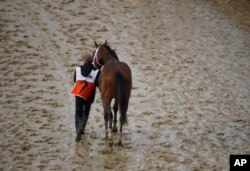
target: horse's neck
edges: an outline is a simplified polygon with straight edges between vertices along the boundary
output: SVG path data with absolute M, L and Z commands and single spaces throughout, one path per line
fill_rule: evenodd
M 109 56 L 105 58 L 104 61 L 104 65 L 109 64 L 107 63 L 112 63 L 117 61 L 117 59 L 113 58 L 115 57 Z

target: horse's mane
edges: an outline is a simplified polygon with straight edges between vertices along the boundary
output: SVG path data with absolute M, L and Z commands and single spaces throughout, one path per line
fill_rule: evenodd
M 119 61 L 119 59 L 115 51 L 110 48 L 107 44 L 103 44 L 102 47 L 103 45 L 108 52 L 109 53 L 115 58 Z

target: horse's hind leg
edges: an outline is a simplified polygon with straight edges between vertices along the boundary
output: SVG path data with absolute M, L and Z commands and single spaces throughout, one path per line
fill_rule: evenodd
M 107 140 L 108 136 L 108 114 L 104 109 L 104 114 L 105 128 L 105 137 Z
M 120 123 L 119 137 L 118 142 L 118 146 L 122 146 L 122 135 L 123 123 Z
M 121 104 L 124 106 L 120 106 L 120 115 L 121 113 L 120 118 L 120 125 L 119 134 L 118 145 L 121 146 L 122 146 L 122 135 L 123 125 L 127 123 L 127 113 L 128 99 L 127 101 L 123 101 L 125 102 Z
M 118 131 L 117 126 L 117 119 L 118 105 L 117 101 L 116 100 L 113 107 L 114 115 L 114 122 L 113 126 L 112 131 L 116 133 Z

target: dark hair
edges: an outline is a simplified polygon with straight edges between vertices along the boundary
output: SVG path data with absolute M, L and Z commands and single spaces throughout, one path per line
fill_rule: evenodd
M 91 63 L 92 61 L 93 56 L 89 54 L 87 55 L 86 55 L 82 57 L 84 65 L 86 63 Z

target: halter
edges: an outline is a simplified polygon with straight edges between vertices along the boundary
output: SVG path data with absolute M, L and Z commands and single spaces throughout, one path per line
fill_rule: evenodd
M 96 49 L 95 55 L 94 55 L 94 65 L 95 65 L 95 67 L 99 68 L 100 67 L 101 68 L 104 65 L 100 64 L 100 62 L 98 61 L 98 59 L 97 59 L 97 53 L 98 53 L 99 47 Z M 97 63 L 98 66 L 97 67 L 95 63 Z M 100 66 L 98 67 L 98 66 Z

